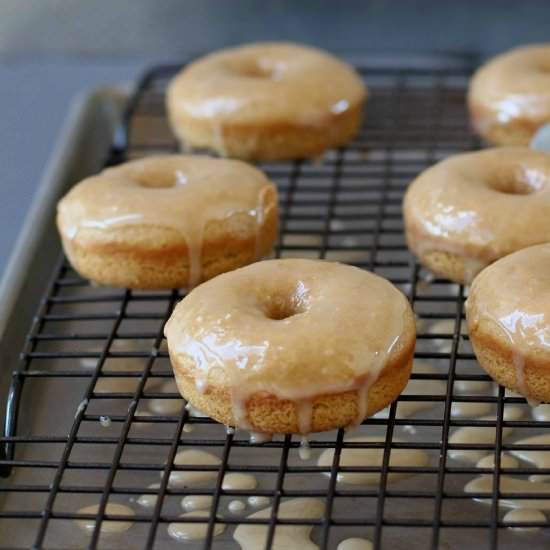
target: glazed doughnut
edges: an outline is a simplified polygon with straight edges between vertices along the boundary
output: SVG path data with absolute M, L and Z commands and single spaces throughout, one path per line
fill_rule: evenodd
M 550 241 L 550 156 L 530 149 L 509 147 L 491 149 L 457 155 L 444 160 L 422 172 L 406 191 L 403 209 L 407 242 L 410 249 L 426 267 L 436 274 L 459 283 L 469 284 L 479 271 L 499 258 L 525 247 Z
M 266 260 L 219 276 L 195 289 L 178 304 L 164 329 L 178 389 L 190 404 L 224 424 L 263 433 L 308 433 L 355 425 L 386 406 L 397 397 L 409 379 L 416 336 L 414 316 L 405 296 L 390 283 L 381 277 L 351 266 L 320 260 L 299 259 Z
M 527 248 L 500 259 L 481 273 L 473 282 L 466 305 L 466 313 L 470 339 L 479 363 L 498 383 L 535 401 L 550 401 L 550 243 Z
M 66 255 L 75 269 L 83 276 L 103 285 L 118 287 L 153 289 L 191 287 L 220 273 L 251 263 L 269 253 L 277 236 L 278 212 L 276 188 L 261 171 L 240 161 L 216 159 L 198 156 L 173 155 L 153 157 L 132 161 L 104 171 L 79 183 L 58 204 L 57 223 Z
M 469 87 L 468 102 L 473 125 L 478 133 L 490 143 L 501 145 L 527 145 L 538 128 L 550 121 L 550 43 L 517 48 L 496 57 L 484 65 L 474 74 Z
M 277 160 L 316 157 L 328 149 L 345 144 L 356 134 L 361 121 L 363 104 L 368 93 L 361 79 L 351 66 L 320 50 L 288 43 L 259 43 L 215 52 L 190 64 L 172 80 L 167 93 L 167 110 L 174 133 L 184 146 L 207 148 L 225 156 L 254 160 Z

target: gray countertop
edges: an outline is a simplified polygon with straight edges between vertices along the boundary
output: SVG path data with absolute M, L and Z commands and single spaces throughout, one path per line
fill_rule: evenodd
M 151 62 L 183 59 L 194 54 L 233 44 L 257 40 L 285 39 L 314 44 L 337 52 L 391 52 L 470 50 L 487 56 L 522 43 L 549 40 L 550 2 L 535 0 L 521 3 L 508 0 L 451 2 L 428 0 L 391 1 L 387 0 L 359 1 L 282 0 L 267 2 L 247 0 L 104 0 L 0 0 L 0 154 L 3 198 L 0 202 L 0 270 L 3 270 L 70 104 L 78 93 L 106 83 L 134 80 L 141 70 Z

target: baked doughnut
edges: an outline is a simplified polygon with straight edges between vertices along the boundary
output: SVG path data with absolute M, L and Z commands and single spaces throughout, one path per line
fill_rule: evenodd
M 468 101 L 472 122 L 477 132 L 490 143 L 502 145 L 527 145 L 538 128 L 550 121 L 550 43 L 517 48 L 496 57 L 481 67 L 474 75 L 469 86 Z
M 550 241 L 550 156 L 524 148 L 493 148 L 453 156 L 423 171 L 410 186 L 405 194 L 403 210 L 408 247 L 430 271 L 456 282 L 468 284 L 479 271 L 501 257 L 525 247 Z
M 479 363 L 498 383 L 535 401 L 550 401 L 550 244 L 543 244 L 524 249 L 499 260 L 482 272 L 473 282 L 466 305 L 466 313 L 470 340 Z
M 390 283 L 381 277 L 354 267 L 321 260 L 299 259 L 266 260 L 220 276 L 195 289 L 178 304 L 165 328 L 169 352 L 179 391 L 192 405 L 223 424 L 263 433 L 308 433 L 355 425 L 386 406 L 398 396 L 409 379 L 416 336 L 414 316 L 405 296 Z
M 259 43 L 215 52 L 188 65 L 172 80 L 167 93 L 167 108 L 170 122 L 174 132 L 183 145 L 210 149 L 224 156 L 265 161 L 316 157 L 328 149 L 345 144 L 354 136 L 360 125 L 363 106 L 367 93 L 362 80 L 351 66 L 318 49 L 287 43 Z
M 83 276 L 104 286 L 152 289 L 191 287 L 218 274 L 250 263 L 269 253 L 277 236 L 278 212 L 276 188 L 261 171 L 240 161 L 214 159 L 201 156 L 168 155 L 146 158 L 126 163 L 86 179 L 71 189 L 58 205 L 57 223 L 66 255 L 75 269 Z

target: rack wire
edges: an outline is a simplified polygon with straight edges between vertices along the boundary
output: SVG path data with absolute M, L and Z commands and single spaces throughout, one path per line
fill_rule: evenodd
M 323 549 L 335 548 L 346 537 L 365 536 L 378 548 L 512 548 L 528 540 L 532 548 L 547 547 L 546 531 L 518 535 L 503 520 L 499 482 L 501 475 L 550 474 L 550 470 L 522 464 L 514 469 L 501 466 L 501 452 L 523 449 L 550 451 L 550 446 L 514 445 L 511 441 L 549 429 L 550 421 L 534 419 L 524 399 L 494 385 L 478 366 L 465 333 L 463 307 L 467 290 L 446 280 L 430 278 L 409 254 L 404 241 L 400 202 L 407 185 L 422 169 L 451 154 L 479 147 L 469 128 L 463 93 L 473 64 L 466 63 L 409 68 L 358 65 L 371 91 L 362 129 L 352 143 L 317 160 L 262 165 L 279 187 L 282 214 L 281 233 L 274 254 L 278 257 L 313 257 L 346 262 L 384 275 L 408 295 L 418 317 L 418 340 L 415 360 L 431 367 L 413 372 L 413 380 L 440 384 L 440 393 L 406 392 L 385 413 L 364 421 L 359 433 L 380 437 L 378 442 L 349 442 L 343 430 L 311 436 L 312 459 L 299 459 L 300 438 L 286 435 L 261 445 L 250 442 L 246 433 L 229 431 L 209 418 L 192 416 L 174 388 L 162 328 L 182 292 L 151 292 L 98 288 L 79 278 L 63 257 L 53 269 L 51 283 L 38 309 L 10 389 L 1 470 L 6 479 L 0 481 L 0 545 L 4 548 L 177 548 L 182 544 L 168 537 L 167 525 L 178 520 L 206 525 L 205 539 L 187 543 L 190 548 L 239 548 L 231 536 L 237 524 L 265 525 L 265 548 L 270 548 L 282 528 L 295 525 L 311 526 L 313 540 Z M 178 67 L 155 67 L 142 78 L 130 100 L 122 126 L 115 136 L 108 165 L 150 154 L 173 152 L 178 149 L 167 123 L 163 98 L 166 85 Z M 280 517 L 280 505 L 294 498 L 319 498 L 325 511 L 318 519 Z M 272 511 L 264 518 L 250 518 L 252 507 L 237 515 L 228 511 L 228 502 L 253 496 L 269 497 Z M 494 428 L 494 442 L 453 444 L 450 435 L 463 426 Z M 382 450 L 381 462 L 374 466 L 343 466 L 339 461 L 348 448 Z M 175 454 L 186 449 L 203 449 L 219 457 L 220 465 L 174 465 Z M 212 496 L 207 516 L 181 517 L 180 499 L 191 494 Z M 390 466 L 391 453 L 401 449 L 421 449 L 429 455 L 428 466 Z M 223 489 L 223 479 L 227 472 L 253 473 L 258 479 L 258 488 L 249 490 Z M 453 460 L 453 451 L 494 453 L 495 468 L 479 468 L 473 463 Z M 492 476 L 492 493 L 466 494 L 463 485 L 481 474 Z M 175 488 L 169 478 L 176 471 L 205 473 L 202 483 Z M 376 485 L 343 484 L 339 476 L 346 473 L 379 473 Z M 486 405 L 493 418 L 455 416 L 459 404 Z M 131 520 L 130 529 L 109 535 L 101 527 Z M 316 457 L 325 449 L 334 450 L 331 466 L 317 466 Z M 423 402 L 425 409 L 413 415 L 401 414 L 401 405 Z M 110 503 L 127 504 L 134 512 L 130 515 L 109 513 Z M 141 507 L 136 500 L 143 494 L 158 496 L 152 507 Z M 528 498 L 550 503 L 550 491 Z M 86 515 L 80 507 L 95 504 L 99 509 Z M 410 474 L 409 478 L 393 482 L 390 474 Z M 75 520 L 88 521 L 87 531 L 75 527 Z M 224 533 L 215 537 L 215 524 L 227 526 Z M 521 412 L 511 420 L 504 414 L 512 408 Z M 475 495 L 489 503 L 474 502 Z M 548 527 L 548 521 L 533 525 Z

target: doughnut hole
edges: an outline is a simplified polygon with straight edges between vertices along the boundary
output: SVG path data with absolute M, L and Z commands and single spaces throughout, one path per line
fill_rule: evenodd
M 280 78 L 286 68 L 286 64 L 258 57 L 251 57 L 249 58 L 236 60 L 237 62 L 231 64 L 229 68 L 233 73 L 240 77 L 256 79 L 267 79 L 274 80 Z
M 176 168 L 170 169 L 155 167 L 150 167 L 133 172 L 132 176 L 134 180 L 139 186 L 147 188 L 168 188 L 187 183 L 187 176 L 181 171 Z
M 489 187 L 496 191 L 506 194 L 521 195 L 527 195 L 535 193 L 543 189 L 547 184 L 547 176 L 542 172 L 535 169 L 520 169 L 515 172 L 514 177 L 511 178 L 509 173 L 497 173 L 488 182 Z
M 547 60 L 546 55 L 544 55 L 534 61 L 533 66 L 534 71 L 547 75 L 550 74 L 550 63 L 548 59 Z
M 261 308 L 265 316 L 270 319 L 277 321 L 287 319 L 301 313 L 304 313 L 309 307 L 309 300 L 307 294 L 307 290 L 302 282 L 298 282 L 293 288 L 287 289 L 283 289 L 277 292 L 271 294 L 267 293 L 262 294 Z

